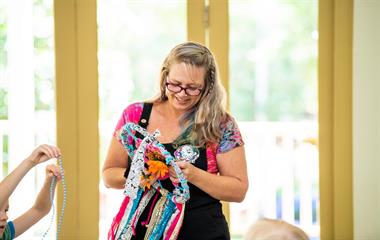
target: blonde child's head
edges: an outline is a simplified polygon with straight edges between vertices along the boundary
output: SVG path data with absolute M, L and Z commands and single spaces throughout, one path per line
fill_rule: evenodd
M 265 219 L 261 219 L 256 222 L 249 230 L 245 238 L 247 240 L 309 240 L 308 236 L 304 231 L 297 227 L 286 222 L 281 220 Z

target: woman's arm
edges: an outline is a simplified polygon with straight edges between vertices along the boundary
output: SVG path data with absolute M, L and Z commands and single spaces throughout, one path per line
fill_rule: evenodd
M 128 165 L 128 154 L 120 142 L 119 143 L 115 137 L 113 137 L 110 144 L 105 162 L 103 166 L 102 172 L 104 183 L 106 187 L 110 188 L 123 189 L 125 182 L 124 173 Z
M 21 180 L 26 174 L 29 170 L 39 163 L 49 160 L 49 159 L 58 157 L 60 155 L 60 151 L 57 147 L 44 144 L 39 146 L 33 151 L 29 157 L 28 157 L 17 166 L 0 184 L 0 206 L 4 204 L 8 199 L 15 189 Z
M 219 175 L 212 174 L 196 167 L 186 162 L 178 162 L 179 165 L 188 181 L 213 197 L 220 200 L 232 202 L 240 202 L 244 200 L 248 187 L 248 180 L 244 146 L 241 146 L 222 154 L 217 154 L 217 160 L 219 171 Z
M 39 193 L 33 206 L 29 210 L 19 217 L 13 221 L 15 229 L 15 237 L 19 236 L 40 220 L 42 218 L 48 214 L 51 208 L 50 192 L 50 188 L 52 181 L 53 177 L 56 176 L 58 181 L 55 181 L 53 188 L 55 191 L 56 183 L 62 179 L 58 166 L 51 164 L 46 167 L 46 176 L 45 181 L 42 188 Z M 54 196 L 54 191 L 53 192 L 53 198 Z

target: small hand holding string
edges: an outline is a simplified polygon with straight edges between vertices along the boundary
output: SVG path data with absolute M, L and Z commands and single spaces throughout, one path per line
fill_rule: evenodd
M 58 240 L 58 237 L 60 232 L 63 219 L 64 215 L 65 208 L 66 206 L 67 192 L 65 181 L 64 171 L 62 161 L 61 155 L 60 154 L 57 158 L 58 161 L 59 173 L 51 171 L 47 174 L 53 175 L 53 176 L 50 187 L 50 201 L 52 206 L 53 212 L 48 229 L 43 233 L 42 239 L 44 239 L 47 235 L 50 230 L 55 218 L 55 217 L 54 194 L 56 182 L 57 180 L 61 180 L 62 184 L 63 192 L 63 197 L 62 206 L 58 221 L 56 235 L 56 239 Z M 47 171 L 49 171 L 48 168 Z

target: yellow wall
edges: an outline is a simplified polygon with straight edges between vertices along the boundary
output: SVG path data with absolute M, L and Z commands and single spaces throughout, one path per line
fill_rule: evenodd
M 98 100 L 97 37 L 96 12 L 96 0 L 55 0 L 54 5 L 55 39 L 56 71 L 56 98 L 57 120 L 57 142 L 62 152 L 67 186 L 67 204 L 60 239 L 98 239 L 99 199 L 98 186 L 99 182 L 98 129 Z M 59 210 L 64 196 L 58 190 L 58 204 Z
M 319 0 L 319 67 L 318 71 L 319 89 L 319 139 L 320 161 L 320 200 L 321 240 L 346 240 L 353 239 L 353 207 L 352 184 L 352 37 L 353 15 L 353 0 Z

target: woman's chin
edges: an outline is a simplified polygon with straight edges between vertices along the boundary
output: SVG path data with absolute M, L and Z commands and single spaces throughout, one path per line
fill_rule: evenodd
M 190 109 L 191 109 L 191 104 L 177 104 L 179 103 L 175 104 L 175 106 L 174 106 L 177 111 L 186 111 Z
M 172 107 L 178 111 L 186 111 L 190 109 L 191 109 L 192 105 L 191 101 L 190 100 L 182 101 L 175 99 L 174 98 L 172 102 L 171 100 L 171 103 Z

